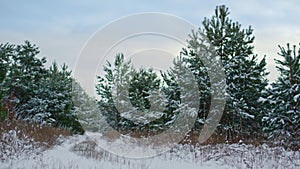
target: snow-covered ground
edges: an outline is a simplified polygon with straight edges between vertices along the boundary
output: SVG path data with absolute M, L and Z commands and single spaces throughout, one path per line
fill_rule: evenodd
M 279 168 L 300 168 L 300 152 L 287 151 L 280 147 L 271 148 L 266 145 L 262 145 L 257 147 L 251 145 L 239 144 L 225 144 L 212 146 L 208 145 L 195 148 L 191 146 L 177 146 L 170 151 L 155 157 L 142 159 L 131 159 L 114 155 L 107 152 L 103 151 L 92 142 L 88 136 L 74 136 L 63 140 L 62 143 L 49 150 L 44 151 L 38 150 L 20 152 L 18 158 L 9 158 L 0 162 L 0 168 L 18 169 L 24 168 L 33 169 L 31 168 L 46 169 L 61 169 L 65 168 L 70 169 L 76 168 L 81 169 L 95 169 L 154 169 L 180 169 L 184 168 L 193 169 L 208 169 L 243 168 L 270 168 L 274 169 Z

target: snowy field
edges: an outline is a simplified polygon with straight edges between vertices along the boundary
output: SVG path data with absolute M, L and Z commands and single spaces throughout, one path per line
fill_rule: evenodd
M 152 158 L 140 159 L 130 159 L 114 155 L 103 151 L 98 147 L 86 136 L 73 136 L 66 139 L 61 139 L 59 144 L 48 150 L 43 151 L 39 149 L 26 146 L 19 146 L 20 150 L 13 153 L 9 152 L 2 152 L 0 164 L 0 169 L 19 169 L 23 168 L 28 169 L 92 169 L 170 169 L 180 169 L 184 168 L 189 169 L 202 169 L 251 168 L 257 169 L 264 168 L 280 169 L 291 168 L 300 168 L 300 152 L 287 151 L 280 147 L 271 148 L 266 145 L 262 145 L 257 147 L 251 145 L 239 144 L 225 144 L 213 146 L 200 146 L 196 148 L 191 146 L 178 146 L 170 151 Z M 21 145 L 21 140 L 14 140 L 16 145 Z

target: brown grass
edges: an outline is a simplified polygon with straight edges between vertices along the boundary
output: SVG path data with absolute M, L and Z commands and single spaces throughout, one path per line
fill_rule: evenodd
M 198 139 L 201 133 L 192 131 L 187 134 L 187 135 L 180 143 L 180 144 L 201 145 L 212 145 L 214 146 L 220 144 L 228 144 L 241 143 L 249 145 L 258 146 L 265 144 L 271 147 L 282 147 L 288 150 L 296 151 L 300 150 L 299 142 L 294 144 L 287 142 L 283 142 L 281 141 L 285 139 L 279 137 L 275 139 L 271 140 L 272 139 L 267 139 L 267 137 L 262 134 L 257 133 L 253 134 L 247 133 L 232 133 L 232 134 L 229 139 L 228 136 L 225 132 L 221 133 L 214 132 L 204 143 L 199 143 Z
M 50 148 L 58 143 L 57 140 L 59 137 L 63 137 L 70 136 L 70 132 L 68 130 L 60 128 L 56 128 L 49 126 L 41 126 L 35 123 L 31 123 L 25 122 L 21 120 L 6 120 L 0 123 L 0 161 L 9 158 L 14 158 L 19 156 L 23 153 L 29 152 L 35 149 L 46 149 Z
M 219 133 L 215 132 L 203 143 L 199 143 L 199 141 L 200 133 L 193 130 L 192 129 L 185 137 L 178 143 L 180 144 L 199 145 L 210 145 L 225 144 L 223 143 L 229 144 L 240 143 L 240 141 L 245 144 L 250 144 L 256 146 L 262 145 L 263 144 L 267 144 L 270 146 L 277 146 L 272 144 L 272 142 L 268 140 L 261 134 L 250 135 L 246 133 L 232 133 L 229 139 L 228 136 L 225 132 L 223 133 Z M 153 131 L 149 132 L 141 131 L 119 131 L 111 130 L 113 131 L 108 131 L 103 134 L 104 138 L 107 141 L 111 142 L 115 141 L 120 138 L 121 133 L 122 134 L 129 135 L 130 137 L 139 138 L 146 138 L 160 133 L 157 131 L 153 132 Z
M 56 141 L 58 137 L 62 137 L 69 136 L 71 135 L 69 131 L 63 128 L 57 128 L 45 125 L 42 126 L 32 122 L 25 122 L 21 120 L 5 120 L 7 121 L 0 122 L 0 138 L 2 138 L 4 133 L 13 130 L 17 132 L 17 135 L 19 139 L 25 138 L 29 138 L 36 142 L 41 143 L 43 143 L 46 147 L 50 147 L 56 144 Z
M 234 134 L 233 133 L 229 139 L 226 133 L 219 133 L 215 132 L 201 145 L 213 145 L 227 143 L 231 144 L 234 143 L 238 143 L 241 141 L 246 144 L 251 144 L 257 146 L 262 144 L 266 144 L 268 143 L 261 134 L 251 135 L 244 133 Z M 184 144 L 190 144 L 194 145 L 199 144 L 198 140 L 200 136 L 200 133 L 198 132 L 191 131 L 182 141 L 181 143 Z
M 78 154 L 89 158 L 97 159 L 101 159 L 103 155 L 103 152 L 98 151 L 95 149 L 97 145 L 94 141 L 88 140 L 84 141 L 83 141 L 73 146 L 72 150 Z
M 232 134 L 228 139 L 228 137 L 227 133 L 223 132 L 224 133 L 219 133 L 215 131 L 204 143 L 199 143 L 198 138 L 199 140 L 200 134 L 201 133 L 192 131 L 188 133 L 188 135 L 179 143 L 183 144 L 187 144 L 198 145 L 196 144 L 205 145 L 210 145 L 225 144 L 223 143 L 229 144 L 240 143 L 240 141 L 245 144 L 250 144 L 256 146 L 262 145 L 263 144 L 267 144 L 270 146 L 274 146 L 271 141 L 266 139 L 262 134 L 254 134 L 250 135 L 247 133 L 232 133 Z

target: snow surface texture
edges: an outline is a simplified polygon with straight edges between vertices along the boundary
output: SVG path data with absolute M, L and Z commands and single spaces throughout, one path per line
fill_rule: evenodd
M 65 168 L 72 169 L 94 169 L 92 168 L 103 169 L 170 169 L 168 168 L 177 169 L 187 168 L 192 169 L 214 169 L 237 168 L 270 168 L 274 169 L 285 168 L 300 168 L 300 152 L 287 151 L 280 147 L 271 148 L 266 145 L 262 145 L 257 147 L 250 145 L 246 145 L 241 142 L 240 144 L 226 144 L 211 146 L 211 145 L 195 147 L 186 145 L 177 146 L 170 151 L 153 158 L 139 159 L 131 159 L 123 157 L 119 157 L 110 153 L 103 151 L 87 136 L 74 136 L 66 139 L 60 144 L 49 150 L 37 153 L 38 150 L 33 150 L 34 154 L 27 151 L 15 158 L 9 158 L 0 162 L 0 169 L 19 169 L 23 168 L 27 169 L 49 169 Z

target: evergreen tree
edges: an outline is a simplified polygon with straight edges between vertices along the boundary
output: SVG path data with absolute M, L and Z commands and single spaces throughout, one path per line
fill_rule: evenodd
M 174 125 L 173 128 L 178 129 L 182 131 L 188 132 L 192 128 L 198 114 L 198 110 L 199 104 L 195 98 L 199 98 L 199 93 L 197 93 L 198 89 L 197 81 L 195 76 L 191 70 L 188 63 L 182 55 L 173 60 L 173 66 L 167 73 L 162 75 L 166 84 L 164 89 L 167 100 L 167 106 L 166 104 L 167 109 L 166 113 L 165 124 L 167 126 L 171 124 Z
M 74 131 L 83 133 L 83 131 L 74 114 L 74 107 L 72 101 L 72 85 L 71 72 L 67 70 L 67 66 L 64 65 L 60 71 L 55 62 L 49 70 L 44 67 L 46 61 L 45 57 L 40 59 L 37 56 L 39 52 L 38 47 L 25 40 L 25 43 L 21 45 L 10 45 L 8 44 L 0 46 L 1 64 L 6 66 L 3 73 L 1 85 L 2 102 L 2 106 L 10 107 L 5 110 L 8 114 L 10 119 L 16 118 L 35 121 L 42 124 L 47 123 L 57 127 L 62 126 L 70 128 Z
M 156 73 L 150 68 L 151 69 L 140 68 L 138 71 L 134 70 L 132 76 L 130 80 L 129 95 L 130 101 L 133 107 L 135 107 L 134 113 L 130 116 L 134 116 L 133 121 L 134 119 L 136 123 L 146 124 L 156 119 L 157 117 L 163 115 L 158 111 L 161 107 L 160 92 L 161 82 Z
M 2 45 L 4 44 L 0 44 L 0 83 L 2 83 L 7 75 L 7 71 L 9 64 L 9 56 L 8 58 L 7 54 L 12 52 L 12 46 L 8 44 Z
M 25 44 L 21 45 L 10 45 L 6 46 L 4 56 L 9 60 L 9 64 L 7 68 L 7 75 L 3 82 L 3 88 L 7 89 L 5 98 L 3 99 L 7 102 L 11 102 L 14 107 L 14 111 L 16 112 L 15 116 L 19 117 L 23 110 L 19 107 L 29 101 L 30 97 L 34 95 L 34 89 L 38 83 L 41 78 L 45 75 L 47 71 L 44 67 L 46 60 L 45 58 L 40 59 L 35 56 L 39 53 L 38 49 L 35 45 L 29 44 L 31 43 L 25 40 Z
M 125 111 L 128 109 L 125 107 L 129 107 L 127 97 L 128 99 L 128 88 L 126 89 L 123 87 L 129 85 L 129 79 L 130 75 L 128 74 L 132 71 L 132 67 L 130 62 L 124 62 L 124 58 L 123 54 L 119 54 L 115 56 L 114 66 L 109 62 L 104 66 L 104 70 L 105 74 L 104 77 L 98 76 L 98 83 L 96 86 L 96 90 L 100 98 L 98 102 L 99 104 L 99 110 L 105 117 L 108 124 L 112 127 L 116 129 L 120 128 L 123 126 L 128 126 L 132 124 L 128 120 L 122 121 L 120 115 L 121 112 L 118 112 L 118 108 Z M 127 101 L 122 102 L 122 99 Z M 125 124 L 129 122 L 130 124 Z M 114 99 L 115 96 L 115 101 Z
M 196 32 L 192 32 L 189 41 L 188 51 L 184 52 L 186 56 L 190 57 L 188 61 L 190 64 L 193 71 L 198 78 L 199 90 L 201 95 L 200 100 L 200 111 L 203 111 L 204 117 L 207 113 L 210 100 L 209 92 L 210 92 L 207 74 L 203 64 L 201 61 L 201 53 L 199 53 L 199 45 L 202 44 L 201 37 L 207 38 L 217 53 L 224 67 L 225 71 L 227 88 L 226 91 L 226 107 L 221 122 L 223 129 L 230 131 L 239 131 L 246 130 L 257 131 L 261 126 L 260 122 L 262 117 L 261 106 L 263 105 L 259 101 L 261 93 L 267 84 L 266 75 L 267 75 L 265 58 L 258 62 L 257 55 L 253 55 L 253 46 L 254 36 L 252 36 L 253 30 L 250 26 L 248 29 L 242 29 L 241 25 L 237 22 L 233 22 L 229 17 L 229 10 L 224 6 L 218 6 L 215 11 L 215 15 L 210 19 L 205 18 L 203 22 L 204 29 L 200 29 Z
M 177 71 L 181 65 L 182 58 L 177 60 L 175 58 L 173 61 L 173 68 L 171 68 L 171 70 L 167 72 L 161 72 L 161 77 L 162 75 L 164 85 L 162 87 L 162 91 L 165 95 L 167 100 L 166 105 L 166 109 L 162 123 L 167 127 L 168 125 L 173 124 L 177 117 L 179 108 L 180 108 L 181 99 L 180 98 L 180 88 L 177 79 Z
M 74 78 L 73 81 L 73 99 L 74 109 L 75 113 L 78 118 L 78 120 L 82 126 L 86 131 L 99 132 L 106 129 L 105 126 L 105 120 L 101 113 L 100 113 L 96 99 L 88 95 L 84 89 L 81 86 Z
M 35 56 L 39 53 L 38 48 L 34 45 L 30 44 L 30 42 L 26 41 L 21 45 L 11 45 L 7 44 L 5 45 L 1 45 L 1 57 L 5 59 L 7 64 L 5 70 L 6 76 L 3 80 L 1 84 L 1 92 L 4 94 L 2 100 L 2 105 L 7 109 L 5 110 L 8 114 L 8 119 L 19 117 L 20 110 L 19 106 L 27 102 L 33 94 L 33 89 L 37 83 L 40 78 L 43 77 L 47 70 L 44 68 L 45 58 L 40 59 Z
M 207 46 L 204 45 L 205 41 L 205 40 L 202 35 L 204 35 L 201 33 L 192 31 L 192 35 L 191 33 L 190 38 L 188 41 L 189 44 L 187 49 L 184 48 L 181 52 L 181 55 L 184 56 L 182 61 L 189 65 L 188 68 L 192 71 L 196 78 L 197 79 L 199 95 L 199 101 L 198 99 L 199 104 L 198 117 L 197 121 L 195 125 L 195 131 L 200 131 L 201 127 L 205 122 L 206 117 L 207 117 L 210 106 L 211 96 L 211 84 L 206 65 L 203 63 L 203 59 L 206 59 L 207 57 L 211 57 L 211 54 L 204 51 L 207 51 Z
M 96 87 L 99 97 L 100 95 L 99 106 L 100 110 L 105 116 L 108 123 L 114 128 L 122 131 L 133 130 L 141 131 L 145 132 L 151 130 L 160 130 L 163 125 L 164 104 L 166 101 L 161 93 L 161 81 L 154 71 L 151 69 L 142 68 L 138 70 L 134 70 L 130 62 L 125 62 L 123 54 L 118 54 L 115 59 L 113 68 L 111 63 L 107 62 L 107 64 L 104 68 L 105 74 L 103 77 L 98 76 L 99 82 Z
M 6 117 L 6 111 L 4 107 L 3 108 L 1 103 L 4 101 L 4 97 L 6 96 L 7 90 L 7 89 L 4 84 L 4 81 L 7 76 L 9 64 L 9 54 L 10 56 L 13 50 L 13 46 L 8 44 L 2 45 L 4 44 L 0 44 L 0 87 L 1 85 L 0 92 L 0 121 L 5 119 Z
M 32 88 L 34 94 L 30 98 L 27 102 L 19 106 L 20 111 L 19 116 L 26 120 L 33 120 L 39 123 L 44 124 L 51 124 L 52 126 L 69 128 L 73 133 L 83 133 L 83 129 L 81 127 L 75 114 L 74 106 L 72 100 L 72 83 L 71 72 L 66 69 L 68 69 L 66 65 L 62 66 L 60 71 L 55 61 L 54 62 L 44 77 L 40 79 L 38 83 Z
M 270 139 L 278 138 L 285 144 L 291 144 L 291 142 L 299 146 L 300 130 L 300 60 L 300 49 L 296 50 L 295 44 L 291 50 L 289 43 L 286 48 L 279 46 L 280 50 L 279 54 L 281 57 L 281 59 L 275 59 L 277 66 L 276 66 L 280 74 L 278 78 L 275 82 L 271 84 L 271 88 L 269 90 L 269 95 L 264 101 L 265 104 L 269 105 L 269 112 L 266 117 L 263 118 L 266 123 L 265 131 L 270 132 Z

